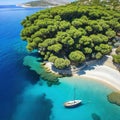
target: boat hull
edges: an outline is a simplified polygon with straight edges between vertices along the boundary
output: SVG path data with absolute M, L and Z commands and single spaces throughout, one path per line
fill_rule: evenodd
M 74 101 L 69 101 L 64 103 L 64 107 L 69 108 L 73 108 L 79 106 L 81 104 L 82 100 L 72 100 Z

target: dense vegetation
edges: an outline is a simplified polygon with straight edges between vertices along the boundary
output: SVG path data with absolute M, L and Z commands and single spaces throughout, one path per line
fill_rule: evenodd
M 21 37 L 22 39 L 27 41 L 27 49 L 30 51 L 37 49 L 44 60 L 47 60 L 53 62 L 56 67 L 60 69 L 66 68 L 67 66 L 68 68 L 70 64 L 73 64 L 78 65 L 82 63 L 86 60 L 93 59 L 99 59 L 103 56 L 110 53 L 112 48 L 112 46 L 114 43 L 114 39 L 116 35 L 117 34 L 115 33 L 120 31 L 120 13 L 118 12 L 105 7 L 92 5 L 92 6 L 87 5 L 81 6 L 77 3 L 79 2 L 74 2 L 74 3 L 63 6 L 48 9 L 40 11 L 30 16 L 27 16 L 22 22 L 22 24 L 24 28 L 21 32 Z
M 115 52 L 117 53 L 114 55 L 113 56 L 113 62 L 120 64 L 120 45 L 116 50 Z
M 76 0 L 79 2 L 76 4 L 83 5 L 98 5 L 112 9 L 116 10 L 120 10 L 120 1 L 118 0 Z

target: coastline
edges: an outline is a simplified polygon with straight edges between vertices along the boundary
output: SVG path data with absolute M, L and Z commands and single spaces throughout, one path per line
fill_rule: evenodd
M 91 62 L 88 62 L 86 66 L 78 67 L 65 70 L 59 70 L 54 68 L 52 64 L 53 63 L 47 62 L 46 61 L 45 68 L 49 69 L 52 73 L 60 74 L 59 73 L 67 74 L 68 75 L 72 73 L 73 78 L 74 77 L 85 78 L 85 79 L 98 80 L 100 82 L 107 84 L 111 87 L 115 88 L 116 90 L 120 90 L 120 73 L 115 66 L 112 61 L 112 57 L 110 56 L 104 56 L 106 57 L 102 59 L 97 61 L 96 60 Z
M 21 4 L 19 4 L 15 5 L 23 8 L 50 8 L 55 6 L 34 6 Z
M 46 5 L 36 6 L 32 6 L 29 4 L 17 4 L 15 5 L 23 8 L 42 8 L 47 9 L 45 8 L 50 8 L 62 5 L 63 5 L 65 4 L 55 5 Z
M 120 82 L 119 77 L 120 79 L 120 74 L 117 70 L 113 70 L 115 69 L 109 67 L 105 65 L 101 66 L 102 65 L 96 66 L 95 65 L 95 69 L 93 70 L 88 71 L 90 70 L 86 70 L 86 73 L 83 75 L 73 75 L 81 78 L 82 78 L 94 80 L 96 80 L 100 82 L 104 83 L 110 86 L 111 87 L 112 87 L 117 90 L 119 91 L 120 89 Z

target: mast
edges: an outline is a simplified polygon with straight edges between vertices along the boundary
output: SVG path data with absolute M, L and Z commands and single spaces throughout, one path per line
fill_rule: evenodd
M 74 92 L 73 95 L 74 93 L 73 98 L 75 104 L 75 86 L 74 88 Z

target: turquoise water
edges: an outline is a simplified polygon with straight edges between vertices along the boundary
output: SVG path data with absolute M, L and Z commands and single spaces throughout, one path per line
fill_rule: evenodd
M 59 86 L 48 87 L 44 81 L 33 71 L 29 70 L 29 68 L 23 65 L 23 61 L 24 57 L 28 55 L 35 56 L 38 54 L 34 53 L 28 53 L 25 48 L 26 44 L 25 42 L 21 40 L 19 35 L 22 28 L 20 24 L 21 20 L 26 16 L 31 14 L 40 9 L 29 9 L 17 8 L 14 6 L 5 7 L 0 8 L 0 67 L 0 120 L 95 120 L 92 115 L 93 113 L 103 120 L 120 120 L 120 107 L 113 104 L 110 104 L 107 100 L 107 95 L 113 91 L 114 89 L 96 81 L 87 80 L 83 80 L 79 78 L 75 77 L 64 78 L 60 79 L 61 83 Z M 68 109 L 64 108 L 63 104 L 64 102 L 73 98 L 73 92 L 74 86 L 76 89 L 76 99 L 82 99 L 84 104 L 79 107 L 74 109 Z M 38 81 L 40 82 L 35 82 Z
M 68 78 L 67 77 L 61 79 L 61 85 L 57 86 L 53 86 L 48 88 L 48 86 L 43 81 L 42 85 L 38 83 L 38 84 L 33 85 L 29 85 L 21 95 L 23 102 L 22 100 L 22 104 L 19 104 L 17 107 L 17 111 L 15 114 L 15 119 L 13 120 L 27 120 L 27 118 L 31 117 L 35 114 L 31 114 L 30 115 L 31 111 L 34 113 L 34 111 L 33 106 L 38 107 L 40 107 L 38 113 L 39 111 L 39 115 L 44 110 L 42 107 L 46 108 L 46 103 L 43 102 L 43 106 L 37 106 L 36 100 L 37 100 L 39 96 L 44 95 L 47 99 L 51 100 L 52 104 L 52 108 L 49 108 L 50 112 L 50 114 L 49 119 L 45 119 L 46 120 L 91 120 L 95 120 L 91 117 L 93 113 L 97 114 L 100 118 L 102 120 L 119 120 L 120 118 L 120 107 L 117 106 L 109 103 L 107 100 L 107 94 L 108 94 L 113 91 L 113 89 L 96 81 L 86 80 L 74 77 Z M 73 94 L 74 86 L 76 89 L 76 99 L 81 99 L 83 100 L 83 104 L 80 106 L 74 109 L 70 109 L 64 108 L 63 104 L 65 101 L 72 100 L 73 98 Z M 40 119 L 43 120 L 45 120 L 44 119 Z M 24 119 L 23 117 L 24 115 Z

